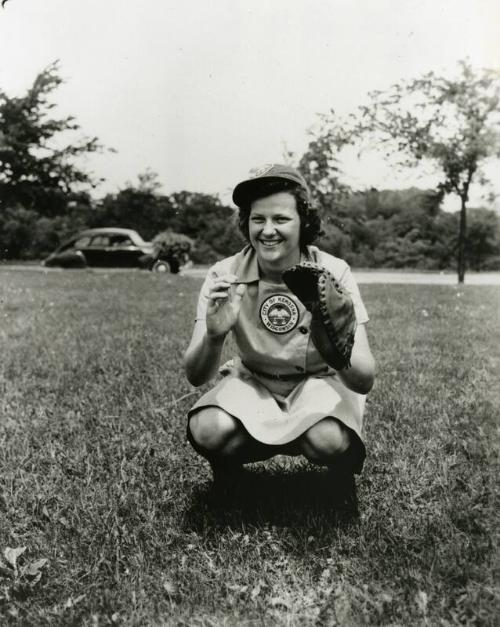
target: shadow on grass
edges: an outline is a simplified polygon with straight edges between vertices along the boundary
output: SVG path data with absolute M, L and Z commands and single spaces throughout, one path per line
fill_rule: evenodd
M 335 482 L 327 472 L 320 470 L 302 469 L 285 472 L 277 472 L 267 468 L 251 468 L 245 470 L 233 488 L 227 493 L 219 493 L 211 484 L 195 487 L 192 493 L 190 504 L 185 512 L 184 521 L 184 529 L 204 533 L 225 528 L 241 530 L 242 525 L 271 526 L 296 529 L 298 534 L 315 529 L 347 527 L 357 523 L 359 515 L 355 482 Z

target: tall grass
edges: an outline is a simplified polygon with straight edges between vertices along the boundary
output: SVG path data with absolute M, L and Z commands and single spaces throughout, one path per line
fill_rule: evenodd
M 222 506 L 211 499 L 209 469 L 185 441 L 185 413 L 196 397 L 183 375 L 180 358 L 190 335 L 199 280 L 145 273 L 40 272 L 1 270 L 0 279 L 0 617 L 2 624 L 251 625 L 494 625 L 498 619 L 498 442 L 500 338 L 500 290 L 486 287 L 368 285 L 361 288 L 371 319 L 368 332 L 379 366 L 378 380 L 368 402 L 366 429 L 369 455 L 358 485 L 359 511 L 334 508 L 326 475 L 299 459 L 280 458 L 250 466 L 236 498 Z

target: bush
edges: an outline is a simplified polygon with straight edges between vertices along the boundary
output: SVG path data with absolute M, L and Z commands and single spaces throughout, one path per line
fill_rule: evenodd
M 172 273 L 178 273 L 180 266 L 184 265 L 190 260 L 192 251 L 194 247 L 194 243 L 192 239 L 184 234 L 176 233 L 170 229 L 168 229 L 153 237 L 154 253 L 155 259 L 160 259 L 166 261 L 169 265 Z
M 7 207 L 0 216 L 0 259 L 8 259 L 31 260 L 44 258 L 53 251 L 66 239 L 74 233 L 87 227 L 85 220 L 85 214 L 77 211 L 64 216 L 44 217 L 33 210 L 28 210 L 21 206 Z
M 206 265 L 210 265 L 216 262 L 221 259 L 224 255 L 216 253 L 210 245 L 206 241 L 198 239 L 196 242 L 196 246 L 192 253 L 192 259 L 194 263 Z
M 484 261 L 482 265 L 481 270 L 486 271 L 500 271 L 500 255 L 490 257 Z
M 8 207 L 0 217 L 0 259 L 24 259 L 29 258 L 33 234 L 38 215 L 35 211 L 29 210 L 19 206 L 14 207 Z

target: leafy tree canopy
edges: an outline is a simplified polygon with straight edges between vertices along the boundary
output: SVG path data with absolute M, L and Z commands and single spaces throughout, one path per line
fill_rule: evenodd
M 160 186 L 156 174 L 147 169 L 145 172 L 138 175 L 138 185 L 128 181 L 125 188 L 114 194 L 108 194 L 98 204 L 90 217 L 91 226 L 113 226 L 136 229 L 147 241 L 155 235 L 169 226 L 174 214 L 174 209 L 169 197 L 158 193 Z
M 446 193 L 453 192 L 466 199 L 471 183 L 475 177 L 479 183 L 487 183 L 480 166 L 490 157 L 500 157 L 500 81 L 497 73 L 491 70 L 475 71 L 469 63 L 462 61 L 459 65 L 459 76 L 452 78 L 442 77 L 430 72 L 419 78 L 394 84 L 389 90 L 371 92 L 369 104 L 360 108 L 362 117 L 359 121 L 358 130 L 373 133 L 398 161 L 405 166 L 415 166 L 423 160 L 429 160 L 441 174 L 439 189 Z
M 217 197 L 209 194 L 183 191 L 167 195 L 160 195 L 156 174 L 148 170 L 138 176 L 138 184 L 128 183 L 126 188 L 115 194 L 108 194 L 89 215 L 89 226 L 119 226 L 136 229 L 146 240 L 152 239 L 156 234 L 165 231 L 187 236 L 195 242 L 191 255 L 194 261 L 201 263 L 210 263 L 226 255 L 237 251 L 244 243 L 236 225 L 234 212 L 230 207 L 223 205 Z
M 21 97 L 10 97 L 0 89 L 0 211 L 8 207 L 21 206 L 45 216 L 62 215 L 66 210 L 68 201 L 86 187 L 95 185 L 94 178 L 77 165 L 77 157 L 103 149 L 96 138 L 78 138 L 64 145 L 62 140 L 80 128 L 73 117 L 54 118 L 51 114 L 55 106 L 51 99 L 53 93 L 62 82 L 59 72 L 59 66 L 57 62 L 50 65 L 37 76 L 25 95 Z
M 364 141 L 384 149 L 386 158 L 395 158 L 402 166 L 414 166 L 424 161 L 431 163 L 442 177 L 437 189 L 440 194 L 455 193 L 460 197 L 461 206 L 457 252 L 458 281 L 463 283 L 466 261 L 466 213 L 470 187 L 473 181 L 483 185 L 487 182 L 481 168 L 487 159 L 500 157 L 500 80 L 498 73 L 488 70 L 475 71 L 468 62 L 460 62 L 458 76 L 451 78 L 443 77 L 430 72 L 417 79 L 401 81 L 387 90 L 370 92 L 368 103 L 347 119 L 340 119 L 333 111 L 320 117 L 320 126 L 309 146 L 307 159 L 315 170 L 336 173 L 339 150 L 348 145 L 362 147 Z

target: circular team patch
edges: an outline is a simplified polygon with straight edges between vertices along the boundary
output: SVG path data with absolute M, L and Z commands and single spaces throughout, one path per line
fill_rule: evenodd
M 274 333 L 281 334 L 289 332 L 297 325 L 299 318 L 299 314 L 297 306 L 291 298 L 283 294 L 275 294 L 265 299 L 260 308 L 260 317 L 262 322 L 267 329 Z

